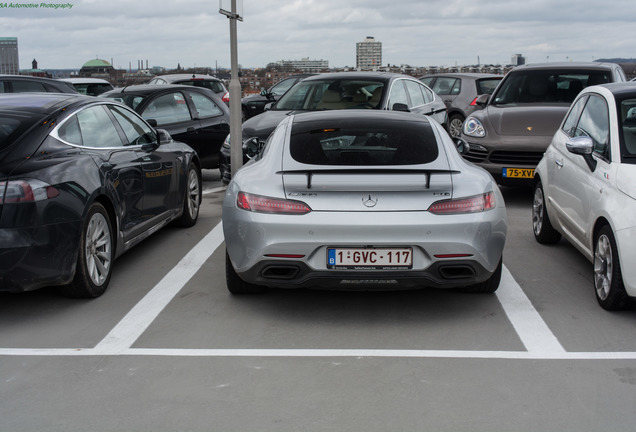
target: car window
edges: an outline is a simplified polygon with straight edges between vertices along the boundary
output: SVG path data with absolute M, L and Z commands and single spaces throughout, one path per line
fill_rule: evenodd
M 409 106 L 409 104 L 407 96 L 406 89 L 404 85 L 404 80 L 396 80 L 391 87 L 389 97 L 389 106 L 388 104 L 389 109 L 393 109 L 393 106 L 398 103 L 404 104 Z
M 72 144 L 88 147 L 100 148 L 119 147 L 123 145 L 120 136 L 106 111 L 102 105 L 97 105 L 80 111 L 65 121 L 57 130 L 57 136 L 61 139 Z
M 427 103 L 425 99 L 422 91 L 423 86 L 414 81 L 409 80 L 405 80 L 406 87 L 411 101 L 411 105 L 409 108 L 421 106 Z
M 291 157 L 302 164 L 327 165 L 384 166 L 424 164 L 436 160 L 439 155 L 438 145 L 429 122 L 405 122 L 395 123 L 361 118 L 344 124 L 340 122 L 332 128 L 321 123 L 295 123 L 291 132 L 290 149 Z
M 218 116 L 223 114 L 223 111 L 209 98 L 201 94 L 193 92 L 188 92 L 194 105 L 197 112 L 197 118 L 206 118 Z
M 119 107 L 109 106 L 109 108 L 117 121 L 122 128 L 126 136 L 128 142 L 124 145 L 141 145 L 156 142 L 156 137 L 154 132 L 151 128 L 135 115 Z
M 448 77 L 438 77 L 432 89 L 433 91 L 439 95 L 446 95 L 455 94 L 459 93 L 459 84 L 457 83 L 460 79 Z M 454 89 L 457 84 L 457 89 L 456 93 L 452 93 L 453 87 Z
M 621 132 L 623 144 L 623 153 L 629 155 L 636 155 L 636 99 L 627 99 L 620 102 L 620 106 Z M 630 163 L 634 163 L 634 158 L 629 158 Z
M 206 88 L 211 90 L 216 93 L 220 93 L 225 91 L 224 87 L 220 81 L 200 80 L 189 80 L 179 81 L 178 84 Z
M 287 90 L 289 90 L 297 80 L 297 79 L 293 78 L 295 79 L 287 79 L 282 81 L 271 87 L 270 92 L 271 94 L 276 95 L 280 95 L 284 94 Z
M 43 84 L 29 81 L 15 80 L 17 81 L 12 81 L 13 93 L 23 92 L 46 92 L 47 88 Z
M 584 87 L 611 82 L 611 73 L 607 71 L 586 71 L 566 70 L 562 71 L 544 70 L 529 70 L 521 72 L 511 72 L 503 81 L 493 97 L 493 104 L 540 103 L 571 103 Z
M 273 110 L 281 110 L 308 111 L 330 109 L 342 109 L 367 106 L 368 107 L 376 107 L 380 101 L 384 82 L 379 80 L 357 79 L 323 79 L 319 80 L 300 81 L 284 94 L 274 106 Z
M 588 96 L 583 96 L 577 100 L 571 108 L 564 121 L 562 129 L 568 136 L 573 137 L 576 132 L 576 127 L 581 113 L 587 101 Z
M 594 146 L 594 152 L 598 155 L 603 157 L 609 159 L 609 114 L 607 105 L 604 99 L 593 95 L 589 98 L 583 110 L 578 124 L 576 129 L 575 136 L 587 136 L 593 139 Z
M 501 80 L 501 78 L 495 78 L 491 79 L 481 79 L 476 81 L 478 95 L 487 94 L 491 95 Z
M 425 77 L 427 78 L 422 78 L 421 81 L 425 84 L 430 87 L 432 87 L 432 82 L 434 81 L 435 77 Z
M 180 92 L 172 92 L 158 97 L 149 103 L 142 113 L 142 117 L 147 120 L 152 119 L 156 121 L 158 125 L 162 125 L 192 120 L 184 95 Z
M 7 114 L 0 115 L 0 151 L 2 151 L 14 144 L 19 137 L 27 130 L 33 126 L 34 122 L 40 119 L 39 117 L 34 118 L 20 113 L 15 115 Z

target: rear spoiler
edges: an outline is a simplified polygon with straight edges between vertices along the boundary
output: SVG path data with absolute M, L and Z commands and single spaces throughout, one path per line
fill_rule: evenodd
M 303 174 L 307 176 L 307 189 L 311 189 L 312 183 L 312 178 L 314 174 L 339 175 L 368 174 L 372 175 L 391 174 L 422 174 L 426 175 L 426 182 L 425 186 L 428 190 L 430 187 L 430 179 L 431 175 L 450 174 L 460 174 L 462 171 L 454 170 L 428 169 L 403 169 L 389 168 L 385 169 L 379 168 L 373 168 L 371 169 L 323 169 L 297 170 L 279 171 L 275 174 Z

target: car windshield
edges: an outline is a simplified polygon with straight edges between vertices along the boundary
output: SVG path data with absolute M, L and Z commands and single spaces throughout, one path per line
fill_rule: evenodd
M 41 117 L 39 116 L 32 116 L 20 114 L 12 114 L 2 113 L 0 116 L 0 152 L 8 148 L 27 130 Z
M 290 151 L 292 157 L 297 161 L 305 164 L 324 165 L 377 166 L 409 165 L 430 163 L 438 158 L 439 152 L 436 139 L 428 122 L 397 122 L 380 121 L 375 118 L 369 119 L 348 120 L 345 124 L 336 121 L 333 125 L 314 122 L 301 122 L 296 124 L 291 132 Z
M 502 78 L 488 78 L 486 79 L 477 80 L 476 85 L 477 83 L 477 90 L 479 95 L 483 94 L 487 94 L 491 95 L 494 91 L 497 86 L 500 82 Z
M 283 95 L 273 109 L 278 110 L 310 111 L 336 109 L 359 108 L 378 108 L 385 82 L 381 80 L 363 79 L 321 79 L 300 82 Z
M 606 83 L 611 82 L 611 72 L 605 71 L 565 70 L 561 71 L 555 70 L 538 70 L 534 71 L 511 72 L 507 78 L 502 82 L 501 86 L 493 96 L 493 105 L 536 103 L 540 104 L 551 103 L 561 103 L 570 104 L 582 89 L 590 85 Z
M 619 116 L 621 124 L 622 136 L 622 149 L 623 159 L 632 163 L 636 163 L 636 98 L 631 98 L 619 101 Z

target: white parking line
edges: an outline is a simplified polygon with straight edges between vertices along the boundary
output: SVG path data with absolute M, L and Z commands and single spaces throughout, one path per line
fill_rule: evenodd
M 454 358 L 477 359 L 499 359 L 628 360 L 636 360 L 636 352 L 566 352 L 550 330 L 505 266 L 503 270 L 501 284 L 496 294 L 507 316 L 525 347 L 527 351 L 473 351 L 451 350 L 388 350 L 366 349 L 157 349 L 131 348 L 135 342 L 223 242 L 222 224 L 220 222 L 114 327 L 106 337 L 93 348 L 33 349 L 11 348 L 0 348 L 0 356 L 92 356 L 117 355 L 138 356 L 215 357 L 344 357 L 365 358 L 382 357 L 405 358 Z
M 212 194 L 213 193 L 220 192 L 224 192 L 227 188 L 226 186 L 222 186 L 224 187 L 220 187 L 211 189 L 206 189 L 202 191 L 202 195 Z

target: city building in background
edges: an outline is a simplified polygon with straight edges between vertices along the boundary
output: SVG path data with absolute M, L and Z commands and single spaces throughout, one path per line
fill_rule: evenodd
M 365 70 L 376 71 L 382 64 L 382 43 L 375 41 L 374 37 L 367 36 L 364 41 L 356 43 L 356 68 L 363 71 Z
M 281 69 L 288 71 L 301 71 L 307 73 L 318 73 L 326 71 L 329 69 L 329 64 L 328 60 L 311 60 L 307 57 L 300 60 L 282 60 L 275 63 L 283 68 Z
M 514 54 L 511 58 L 511 65 L 514 66 L 524 65 L 526 60 L 524 56 L 521 54 Z
M 0 37 L 0 74 L 6 74 L 19 75 L 19 70 L 18 41 L 17 37 Z

